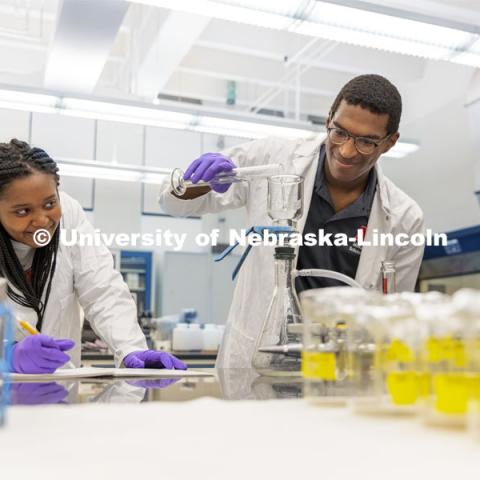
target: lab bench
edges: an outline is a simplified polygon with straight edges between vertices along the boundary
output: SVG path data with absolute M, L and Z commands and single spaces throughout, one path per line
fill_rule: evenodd
M 103 478 L 128 479 L 157 477 L 181 480 L 195 478 L 214 480 L 333 478 L 337 480 L 364 478 L 371 480 L 476 478 L 480 469 L 479 444 L 462 431 L 426 428 L 417 417 L 386 417 L 382 415 L 359 415 L 346 408 L 313 405 L 301 398 L 303 387 L 301 378 L 260 378 L 250 369 L 234 370 L 216 370 L 216 377 L 188 377 L 147 381 L 85 380 L 53 384 L 65 388 L 65 399 L 56 401 L 69 405 L 29 406 L 14 406 L 9 409 L 6 426 L 0 430 L 0 471 L 3 478 L 30 478 L 45 480 L 65 474 L 71 480 Z

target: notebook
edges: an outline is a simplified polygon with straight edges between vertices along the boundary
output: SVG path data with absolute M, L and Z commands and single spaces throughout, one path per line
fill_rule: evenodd
M 28 374 L 10 373 L 11 380 L 15 382 L 36 381 L 50 381 L 70 379 L 78 379 L 95 377 L 136 378 L 169 378 L 214 376 L 213 370 L 210 372 L 199 370 L 179 370 L 157 369 L 140 369 L 118 368 L 84 367 L 85 368 L 60 369 L 51 374 Z

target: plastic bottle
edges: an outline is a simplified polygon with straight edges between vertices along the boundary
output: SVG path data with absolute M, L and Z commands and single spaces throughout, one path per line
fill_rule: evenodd
M 0 428 L 5 422 L 5 416 L 6 410 L 9 400 L 9 370 L 10 360 L 9 355 L 11 350 L 11 346 L 13 338 L 13 329 L 12 322 L 13 320 L 10 309 L 6 306 L 7 294 L 7 283 L 5 279 L 0 278 Z
M 202 349 L 203 343 L 203 335 L 199 324 L 193 324 L 179 323 L 173 331 L 172 347 L 174 351 L 198 351 Z
M 203 346 L 202 350 L 207 351 L 216 351 L 219 345 L 218 338 L 218 330 L 216 324 L 205 324 L 203 330 Z

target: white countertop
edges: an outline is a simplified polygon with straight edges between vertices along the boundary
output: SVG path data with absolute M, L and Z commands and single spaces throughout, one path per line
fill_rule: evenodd
M 226 401 L 208 398 L 185 402 L 168 402 L 133 404 L 103 404 L 33 407 L 13 407 L 8 410 L 8 425 L 0 430 L 0 471 L 2 479 L 87 479 L 147 478 L 178 479 L 299 479 L 339 480 L 344 479 L 414 480 L 478 478 L 480 474 L 480 446 L 464 431 L 426 427 L 416 418 L 363 416 L 351 413 L 347 408 L 312 406 L 302 400 Z

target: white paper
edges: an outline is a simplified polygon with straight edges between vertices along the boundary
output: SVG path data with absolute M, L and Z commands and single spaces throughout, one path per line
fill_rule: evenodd
M 12 373 L 11 378 L 13 382 L 36 381 L 44 381 L 98 377 L 114 377 L 127 378 L 131 377 L 140 378 L 161 378 L 197 376 L 214 376 L 213 370 L 209 372 L 197 370 L 179 370 L 157 369 L 138 369 L 118 368 L 84 367 L 86 368 L 64 369 L 60 369 L 51 374 L 26 374 Z

